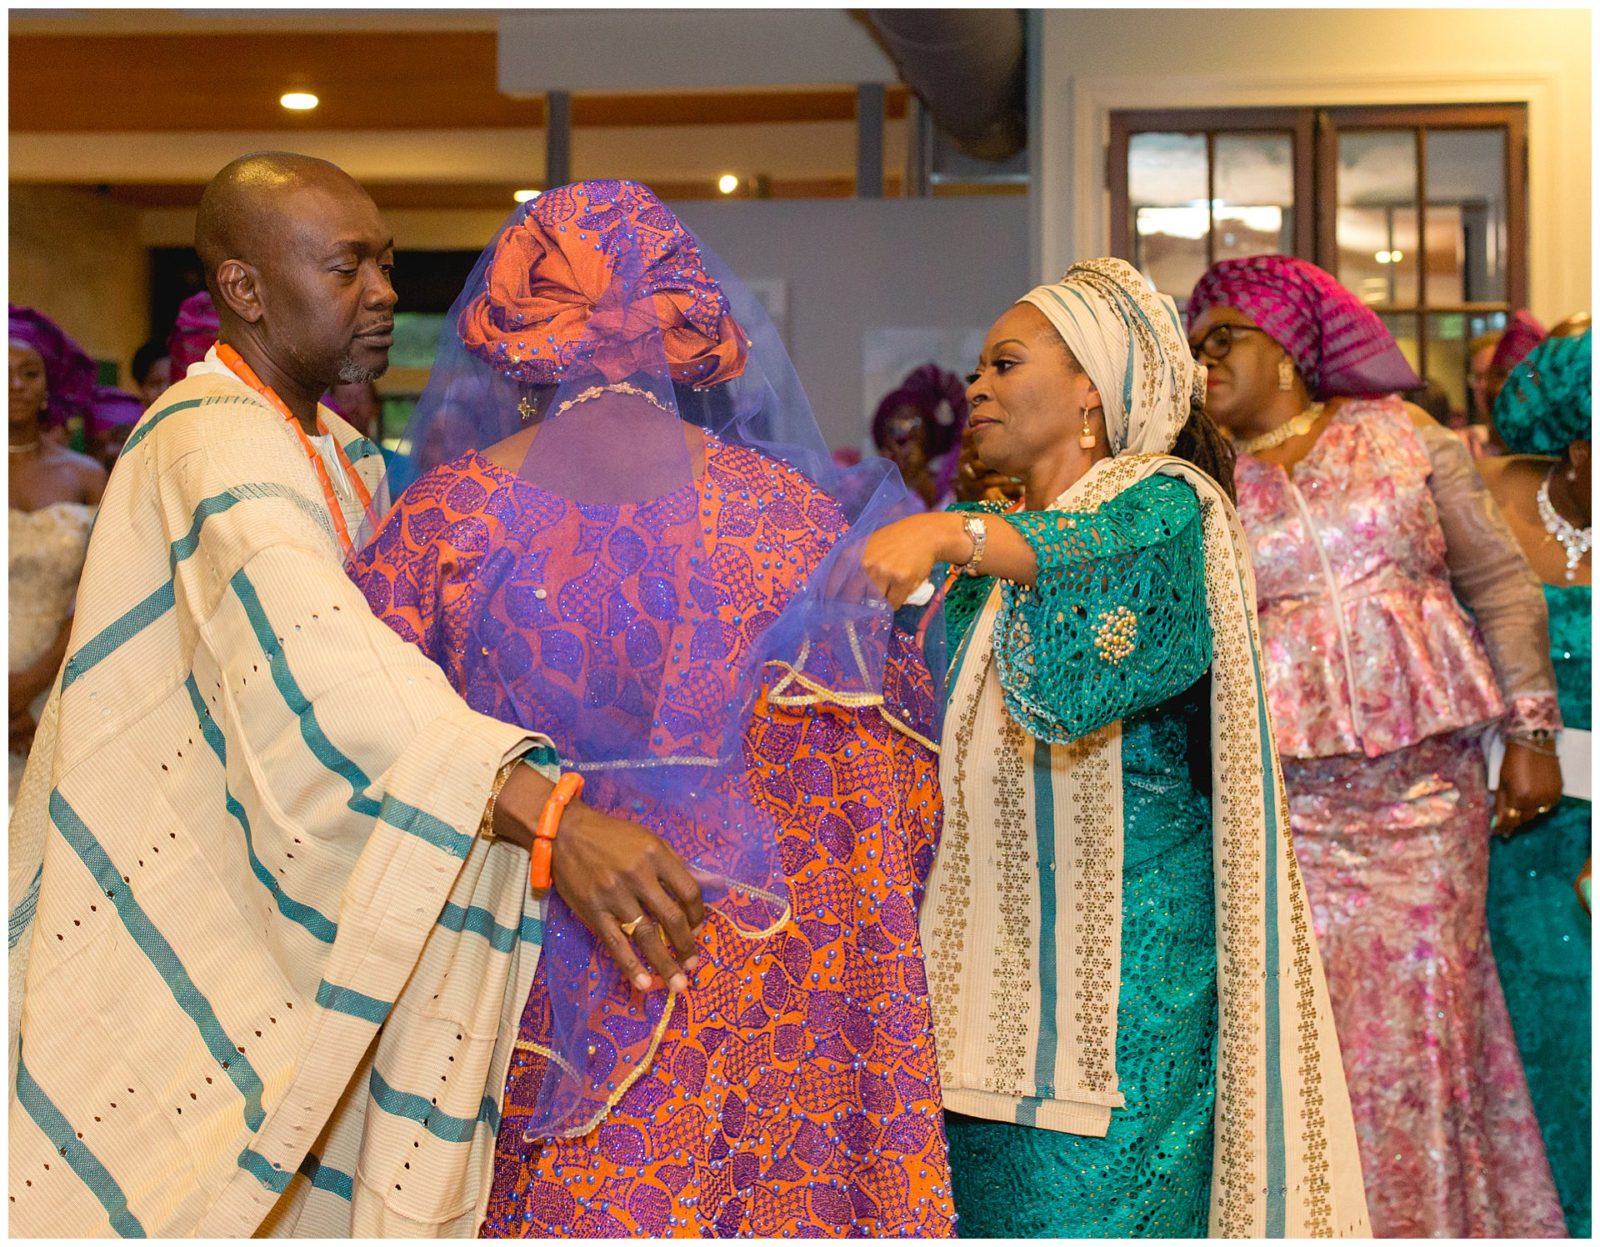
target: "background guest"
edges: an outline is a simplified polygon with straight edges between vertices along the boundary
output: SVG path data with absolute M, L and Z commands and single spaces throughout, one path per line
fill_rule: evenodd
M 39 712 L 63 660 L 71 628 L 73 599 L 85 556 L 92 519 L 106 482 L 106 471 L 98 462 L 42 436 L 46 426 L 63 427 L 69 413 L 80 411 L 93 390 L 94 363 L 57 324 L 33 309 L 11 305 L 9 327 L 9 722 L 9 797 L 15 797 Z
M 324 404 L 332 408 L 369 440 L 377 441 L 381 432 L 382 402 L 375 384 L 370 381 L 344 382 L 334 385 L 323 398 Z
M 872 421 L 872 437 L 881 454 L 895 462 L 908 487 L 932 510 L 945 504 L 956 465 L 953 453 L 966 417 L 966 400 L 961 379 L 929 362 L 911 371 L 899 387 L 881 399 Z
M 1496 350 L 1504 334 L 1504 330 L 1492 330 L 1474 337 L 1468 342 L 1468 359 L 1469 419 L 1472 424 L 1487 426 L 1492 418 L 1492 401 L 1489 394 L 1489 370 Z
M 115 387 L 97 386 L 93 392 L 85 419 L 85 437 L 90 453 L 109 472 L 147 405 L 137 396 Z
M 1566 1232 L 1486 935 L 1484 913 L 1491 807 L 1481 737 L 1487 726 L 1502 722 L 1509 738 L 1493 815 L 1504 835 L 1556 804 L 1561 775 L 1548 743 L 1559 722 L 1543 595 L 1459 440 L 1394 394 L 1419 382 L 1378 316 L 1315 265 L 1283 256 L 1220 261 L 1201 278 L 1188 305 L 1190 344 L 1208 370 L 1209 408 L 1236 439 L 1238 507 L 1251 543 L 1269 695 L 1299 859 L 1313 908 L 1357 1124 L 1373 1231 L 1380 1236 L 1560 1236 Z
M 1555 809 L 1531 823 L 1525 833 L 1491 848 L 1488 921 L 1509 1010 L 1571 1236 L 1591 1236 L 1591 927 L 1572 886 L 1591 853 L 1592 539 L 1591 384 L 1592 332 L 1570 337 L 1553 334 L 1512 370 L 1496 402 L 1494 421 L 1511 454 L 1482 464 L 1484 478 L 1541 583 L 1549 612 L 1551 649 L 1563 720 L 1561 747 L 1565 793 Z
M 139 347 L 131 360 L 131 373 L 142 407 L 148 409 L 172 383 L 171 370 L 171 361 L 166 342 L 159 339 L 151 339 Z
M 220 322 L 209 292 L 202 291 L 187 298 L 180 305 L 173 328 L 167 340 L 171 384 L 182 380 L 190 366 L 201 361 L 220 335 Z

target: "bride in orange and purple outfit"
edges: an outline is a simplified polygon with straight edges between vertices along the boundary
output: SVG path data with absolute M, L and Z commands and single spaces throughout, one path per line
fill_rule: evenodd
M 492 1178 L 480 1208 L 482 1236 L 949 1236 L 955 1226 L 917 913 L 942 821 L 934 743 L 938 700 L 926 663 L 859 573 L 860 540 L 874 523 L 910 509 L 898 477 L 873 463 L 843 474 L 831 462 L 779 340 L 757 306 L 646 187 L 612 180 L 555 188 L 517 211 L 486 251 L 454 310 L 390 492 L 399 499 L 350 568 L 376 614 L 431 655 L 474 708 L 547 732 L 593 806 L 652 827 L 695 869 L 709 906 L 688 986 L 639 992 L 614 969 L 605 948 L 552 895 L 539 931 L 468 912 L 452 919 L 488 938 L 542 945 L 502 1105 Z M 622 925 L 640 951 L 662 935 L 644 921 Z

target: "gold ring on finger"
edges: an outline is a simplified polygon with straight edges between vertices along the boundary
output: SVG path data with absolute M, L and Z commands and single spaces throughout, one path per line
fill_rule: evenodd
M 630 921 L 620 924 L 620 928 L 625 936 L 632 938 L 638 930 L 646 921 L 646 916 L 642 914 Z

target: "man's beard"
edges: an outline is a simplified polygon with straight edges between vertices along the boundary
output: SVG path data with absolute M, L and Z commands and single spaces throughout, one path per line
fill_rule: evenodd
M 374 368 L 360 366 L 354 360 L 352 355 L 347 353 L 340 365 L 338 373 L 338 383 L 343 384 L 364 384 L 374 382 L 387 371 L 388 363 Z

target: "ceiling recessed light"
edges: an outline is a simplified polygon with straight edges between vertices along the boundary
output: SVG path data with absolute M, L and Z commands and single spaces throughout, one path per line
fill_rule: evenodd
M 730 173 L 720 176 L 717 183 L 719 191 L 725 195 L 729 195 L 739 188 L 739 178 Z
M 280 97 L 280 106 L 292 111 L 307 111 L 317 108 L 320 99 L 314 94 L 307 92 L 287 92 Z
M 520 189 L 515 191 L 513 197 L 516 203 L 521 204 L 529 201 L 538 197 L 541 192 L 536 189 Z

